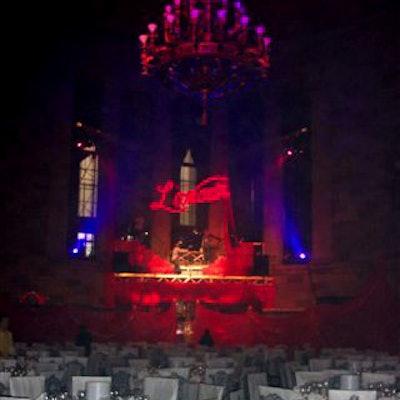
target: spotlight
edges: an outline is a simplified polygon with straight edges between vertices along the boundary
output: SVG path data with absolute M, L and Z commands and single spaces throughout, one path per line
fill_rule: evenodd
M 296 156 L 296 152 L 297 153 L 295 149 L 293 148 L 287 148 L 284 150 L 284 154 L 286 159 L 290 159 Z
M 286 151 L 286 155 L 289 156 L 293 156 L 294 155 L 294 151 L 291 149 L 289 149 Z

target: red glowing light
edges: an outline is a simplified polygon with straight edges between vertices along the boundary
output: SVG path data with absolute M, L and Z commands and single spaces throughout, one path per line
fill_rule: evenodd
M 174 189 L 177 187 L 172 180 L 167 181 L 164 185 L 159 185 L 155 187 L 156 191 L 160 193 L 160 200 L 150 203 L 150 208 L 153 210 L 163 209 L 171 213 L 179 213 L 187 211 L 190 204 L 207 203 L 230 198 L 230 193 L 228 185 L 228 178 L 224 176 L 213 176 L 200 182 L 194 190 L 190 190 L 187 192 L 183 192 Z

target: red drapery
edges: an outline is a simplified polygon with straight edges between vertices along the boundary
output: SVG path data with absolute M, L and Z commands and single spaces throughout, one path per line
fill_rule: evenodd
M 369 282 L 357 298 L 344 304 L 332 305 L 319 305 L 296 312 L 281 310 L 277 312 L 270 308 L 265 311 L 262 301 L 272 295 L 261 286 L 255 290 L 249 290 L 245 285 L 180 283 L 165 285 L 144 282 L 135 289 L 139 291 L 141 301 L 133 302 L 132 297 L 126 296 L 124 290 L 129 294 L 132 288 L 128 285 L 123 291 L 117 283 L 114 289 L 119 288 L 122 292 L 123 301 L 112 308 L 102 309 L 73 306 L 44 306 L 28 304 L 15 307 L 10 314 L 10 325 L 16 340 L 31 342 L 37 341 L 58 342 L 73 340 L 80 324 L 85 324 L 92 332 L 95 340 L 100 341 L 132 342 L 136 341 L 159 342 L 175 342 L 177 321 L 175 301 L 185 293 L 184 300 L 196 302 L 193 340 L 194 344 L 206 328 L 210 329 L 217 345 L 223 346 L 265 344 L 269 345 L 284 344 L 291 346 L 299 346 L 306 343 L 315 346 L 370 348 L 385 351 L 396 352 L 400 347 L 400 325 L 397 320 L 400 313 L 400 301 L 395 291 L 389 284 L 383 271 L 377 271 L 371 278 Z

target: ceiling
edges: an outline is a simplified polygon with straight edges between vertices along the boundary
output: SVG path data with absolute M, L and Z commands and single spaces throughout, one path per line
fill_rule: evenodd
M 145 30 L 148 23 L 161 21 L 161 16 L 164 6 L 172 1 L 160 0 L 59 0 L 53 3 L 27 2 L 22 10 L 17 2 L 7 5 L 3 14 L 16 22 L 15 27 L 22 33 L 28 34 L 26 39 L 40 32 L 44 38 L 58 32 L 96 28 L 109 30 L 122 34 L 137 34 Z M 341 28 L 365 18 L 372 18 L 380 12 L 398 10 L 399 0 L 242 0 L 254 22 L 266 24 L 272 36 L 287 36 Z

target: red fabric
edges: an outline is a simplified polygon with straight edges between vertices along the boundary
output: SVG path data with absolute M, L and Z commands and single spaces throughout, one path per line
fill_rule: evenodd
M 176 342 L 176 313 L 175 300 L 180 299 L 196 302 L 193 340 L 195 344 L 206 327 L 210 329 L 216 344 L 221 346 L 265 344 L 269 345 L 284 344 L 294 347 L 307 343 L 317 348 L 321 346 L 338 347 L 355 347 L 361 349 L 373 349 L 392 352 L 397 352 L 400 347 L 400 326 L 398 317 L 400 313 L 400 301 L 394 290 L 388 283 L 384 274 L 380 271 L 372 276 L 370 282 L 355 300 L 339 305 L 319 305 L 300 312 L 275 311 L 268 307 L 269 311 L 263 311 L 263 302 L 269 302 L 274 293 L 274 288 L 262 285 L 252 286 L 251 291 L 247 285 L 212 283 L 184 283 L 140 282 L 135 285 L 123 284 L 110 280 L 112 290 L 119 291 L 120 296 L 112 308 L 97 309 L 74 306 L 47 306 L 17 305 L 10 314 L 10 326 L 16 341 L 43 341 L 51 343 L 74 339 L 80 324 L 85 324 L 93 334 L 95 341 L 115 341 L 123 343 L 129 341 Z

